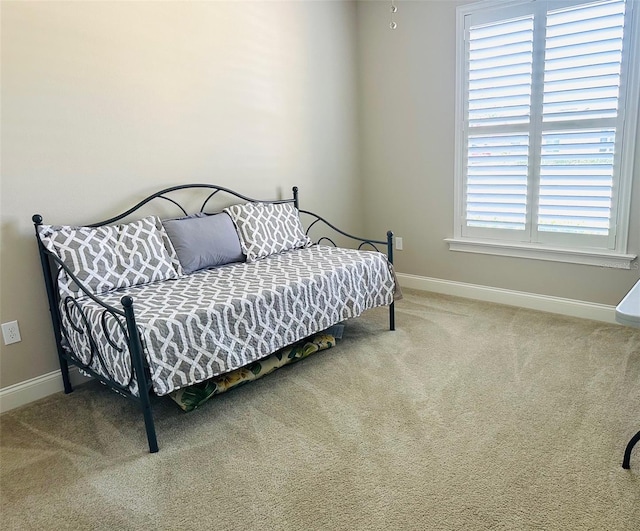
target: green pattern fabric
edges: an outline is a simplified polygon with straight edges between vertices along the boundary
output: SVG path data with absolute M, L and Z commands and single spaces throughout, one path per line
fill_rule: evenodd
M 170 397 L 185 411 L 191 411 L 199 407 L 212 397 L 248 382 L 256 380 L 284 366 L 298 361 L 307 357 L 312 354 L 335 346 L 335 339 L 332 335 L 321 333 L 284 348 L 265 358 L 230 372 L 196 384 L 169 393 Z

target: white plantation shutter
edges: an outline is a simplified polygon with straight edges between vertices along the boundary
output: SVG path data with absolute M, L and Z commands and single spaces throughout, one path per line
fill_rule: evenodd
M 469 135 L 466 201 L 467 226 L 524 230 L 526 222 L 527 184 L 527 172 L 529 141 L 529 134 L 512 134 L 508 135 Z
M 615 129 L 598 129 L 561 132 L 543 132 L 541 154 L 538 223 L 537 227 L 539 231 L 585 234 L 608 236 L 611 226 L 614 156 L 613 157 Z
M 530 14 L 522 17 L 471 27 L 469 32 L 468 73 L 468 144 L 466 191 L 466 212 L 467 226 L 511 229 L 523 231 L 526 225 L 530 111 L 531 107 L 534 15 Z M 505 129 L 513 129 L 512 133 L 504 133 Z
M 595 235 L 607 238 L 612 230 L 612 203 L 614 182 L 616 135 L 620 91 L 625 5 L 624 0 L 616 0 L 576 6 L 547 12 L 542 117 L 543 124 L 540 170 L 539 205 L 537 224 L 538 231 Z M 575 129 L 581 122 L 585 122 L 585 129 Z
M 522 18 L 478 27 L 470 28 L 469 63 L 469 105 L 468 118 L 470 127 L 476 127 L 490 125 L 519 124 L 529 122 L 532 77 L 533 38 L 533 15 Z
M 626 83 L 629 79 L 629 0 L 573 1 L 538 0 L 534 2 L 489 3 L 486 8 L 470 8 L 464 17 L 464 53 L 461 74 L 461 112 L 463 131 L 460 140 L 461 201 L 459 235 L 463 238 L 485 238 L 578 248 L 621 249 L 616 232 L 622 190 L 621 161 Z M 631 179 L 630 171 L 626 178 L 629 186 Z

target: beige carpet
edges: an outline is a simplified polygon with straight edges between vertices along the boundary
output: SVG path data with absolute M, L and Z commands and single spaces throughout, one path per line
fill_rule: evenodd
M 1 486 L 0 529 L 171 529 L 262 530 L 603 529 L 640 530 L 640 447 L 634 453 L 630 472 L 620 467 L 626 441 L 640 428 L 640 330 L 449 297 L 408 291 L 397 307 L 398 331 L 386 331 L 387 312 L 379 309 L 347 324 L 344 338 L 338 346 L 208 402 L 202 409 L 185 414 L 169 399 L 154 400 L 160 453 L 147 454 L 142 422 L 135 405 L 91 382 L 69 395 L 58 394 L 1 416 Z

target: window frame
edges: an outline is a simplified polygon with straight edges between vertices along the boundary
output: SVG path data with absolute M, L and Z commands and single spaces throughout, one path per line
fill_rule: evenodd
M 456 7 L 456 16 L 455 160 L 454 167 L 454 234 L 452 238 L 445 238 L 450 250 L 601 266 L 614 268 L 629 269 L 636 255 L 628 253 L 628 241 L 631 213 L 631 190 L 634 183 L 633 173 L 637 147 L 640 115 L 640 2 L 628 1 L 626 5 L 625 36 L 627 69 L 622 71 L 621 87 L 625 87 L 620 93 L 619 108 L 625 109 L 621 130 L 616 133 L 622 136 L 621 149 L 616 155 L 621 165 L 611 210 L 611 219 L 615 224 L 611 237 L 615 237 L 615 244 L 610 248 L 575 245 L 570 234 L 562 233 L 551 243 L 524 241 L 505 230 L 503 236 L 495 237 L 501 230 L 477 231 L 471 236 L 465 234 L 465 218 L 466 204 L 465 182 L 467 141 L 467 133 L 464 128 L 467 105 L 465 22 L 467 16 L 492 18 L 492 10 L 512 9 L 514 15 L 523 10 L 536 11 L 536 18 L 552 9 L 592 3 L 588 0 L 484 0 L 479 2 Z M 534 201 L 528 208 L 526 235 L 536 231 L 537 193 L 533 193 Z M 537 186 L 539 176 L 530 177 L 527 186 Z M 540 134 L 530 124 L 528 134 Z M 537 139 L 530 145 L 535 146 Z M 640 174 L 635 180 L 640 181 Z

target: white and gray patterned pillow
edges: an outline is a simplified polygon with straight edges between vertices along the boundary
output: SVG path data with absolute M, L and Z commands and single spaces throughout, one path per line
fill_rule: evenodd
M 97 227 L 80 227 L 43 225 L 39 227 L 39 234 L 42 242 L 46 248 L 60 258 L 79 280 L 95 295 L 116 289 L 125 288 L 157 281 L 179 278 L 180 274 L 173 265 L 173 259 L 164 242 L 169 240 L 158 217 L 150 216 L 128 224 Z M 59 288 L 62 295 L 80 296 L 84 294 L 74 281 L 63 272 L 59 280 Z
M 281 203 L 275 204 L 269 203 L 251 202 L 243 204 L 233 205 L 224 209 L 233 221 L 237 229 L 242 249 L 247 258 L 247 262 L 251 262 L 285 251 L 300 248 L 308 247 L 312 242 L 305 234 L 296 208 L 290 203 Z

